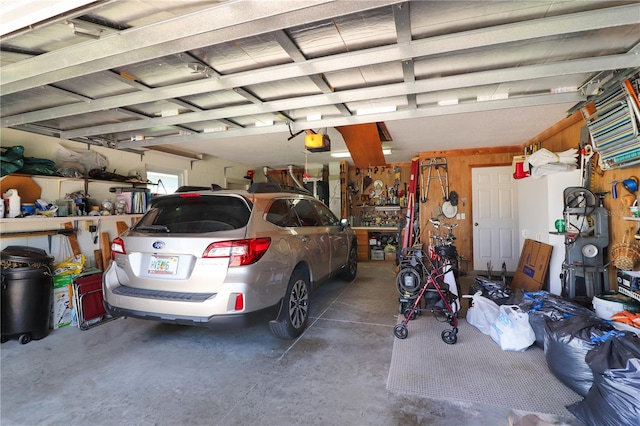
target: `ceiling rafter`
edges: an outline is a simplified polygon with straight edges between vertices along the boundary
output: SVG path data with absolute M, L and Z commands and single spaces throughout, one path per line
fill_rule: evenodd
M 273 32 L 274 39 L 285 51 L 293 60 L 295 62 L 305 62 L 307 59 L 295 44 L 283 30 Z M 318 89 L 324 93 L 330 93 L 334 91 L 325 80 L 322 74 L 312 74 L 308 76 L 313 83 L 318 87 Z M 343 104 L 337 104 L 336 107 L 343 116 L 351 115 L 351 111 Z
M 442 53 L 460 51 L 476 47 L 493 45 L 588 30 L 596 28 L 605 28 L 634 23 L 638 19 L 630 15 L 638 11 L 636 6 L 621 6 L 601 11 L 577 13 L 568 17 L 559 16 L 549 17 L 513 24 L 507 24 L 418 40 L 400 45 L 385 46 L 308 60 L 301 63 L 286 64 L 233 74 L 214 79 L 179 84 L 150 90 L 144 93 L 134 93 L 112 96 L 93 101 L 90 105 L 82 104 L 73 104 L 20 114 L 2 118 L 1 125 L 7 127 L 38 121 L 47 118 L 58 118 L 71 115 L 172 98 L 248 86 L 255 84 L 335 71 L 387 62 L 400 61 L 407 58 L 425 57 Z
M 374 114 L 363 116 L 340 117 L 323 120 L 320 127 L 332 127 L 373 122 L 383 120 L 387 121 L 438 116 L 483 111 L 499 110 L 522 107 L 545 105 L 555 103 L 574 103 L 582 101 L 586 98 L 578 93 L 568 93 L 537 95 L 517 97 L 503 100 L 497 100 L 482 102 L 471 102 L 443 107 L 426 107 L 413 110 L 398 111 L 394 113 Z M 287 124 L 278 125 L 256 128 L 246 128 L 242 130 L 230 130 L 226 132 L 218 132 L 188 136 L 172 136 L 156 138 L 149 140 L 121 142 L 116 145 L 117 149 L 181 143 L 199 141 L 212 141 L 225 138 L 273 133 L 281 133 L 290 132 Z M 300 121 L 290 124 L 292 133 L 309 128 L 309 122 Z
M 343 91 L 326 94 L 298 97 L 255 104 L 235 106 L 199 112 L 180 114 L 176 116 L 153 118 L 146 120 L 115 123 L 70 130 L 60 133 L 63 139 L 97 134 L 136 130 L 151 127 L 173 125 L 182 123 L 222 119 L 226 118 L 253 115 L 316 106 L 341 104 L 374 98 L 378 99 L 393 96 L 418 94 L 444 90 L 525 80 L 550 77 L 574 73 L 590 73 L 605 69 L 631 68 L 637 59 L 634 55 L 615 55 L 595 58 L 574 60 L 558 63 L 524 66 L 491 71 L 486 71 L 426 80 L 419 80 L 411 84 L 399 83 Z
M 350 2 L 333 0 L 270 2 L 254 2 L 241 0 L 221 4 L 201 11 L 158 23 L 122 31 L 95 41 L 91 44 L 83 44 L 50 52 L 33 59 L 29 64 L 17 63 L 0 70 L 1 91 L 6 94 L 47 84 L 62 79 L 72 78 L 155 58 L 183 52 L 186 46 L 193 49 L 255 35 L 271 32 L 275 30 L 381 7 L 396 3 L 400 0 L 383 0 Z

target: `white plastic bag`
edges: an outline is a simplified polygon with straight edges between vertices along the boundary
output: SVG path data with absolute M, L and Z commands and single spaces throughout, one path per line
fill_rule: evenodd
M 59 170 L 66 170 L 69 174 L 69 170 L 73 170 L 78 173 L 81 177 L 87 175 L 90 170 L 95 169 L 102 169 L 107 167 L 109 163 L 106 156 L 94 150 L 85 150 L 81 149 L 77 150 L 73 150 L 66 148 L 61 145 L 57 145 L 55 155 L 56 168 Z M 63 176 L 68 176 L 77 177 L 74 175 L 63 174 Z
M 503 305 L 499 307 L 500 313 L 498 317 L 492 325 L 489 334 L 496 343 L 505 351 L 524 351 L 535 342 L 535 334 L 529 322 L 528 313 L 524 312 L 516 305 Z
M 444 276 L 444 281 L 448 286 L 450 291 L 455 297 L 455 301 L 450 302 L 452 311 L 455 313 L 459 311 L 460 306 L 457 285 L 454 274 L 452 268 L 448 268 L 448 270 Z
M 472 303 L 468 310 L 467 309 L 466 318 L 467 322 L 480 330 L 484 334 L 489 335 L 492 325 L 496 320 L 500 313 L 499 306 L 492 300 L 483 296 L 481 290 L 472 295 L 463 295 L 464 298 L 472 298 Z

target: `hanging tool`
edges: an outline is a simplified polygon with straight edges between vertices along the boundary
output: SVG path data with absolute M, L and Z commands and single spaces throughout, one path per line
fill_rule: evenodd
M 582 178 L 581 186 L 584 187 L 589 188 L 590 184 L 592 169 L 591 163 L 590 161 L 594 153 L 592 145 L 586 144 L 581 150 L 581 180 Z
M 401 181 L 401 167 L 397 166 L 395 166 L 394 169 L 394 182 L 395 184 L 399 184 Z

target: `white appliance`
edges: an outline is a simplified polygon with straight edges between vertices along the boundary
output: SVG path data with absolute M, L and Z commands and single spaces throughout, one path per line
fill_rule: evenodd
M 539 178 L 529 177 L 517 180 L 518 192 L 518 208 L 519 226 L 521 231 L 520 238 L 520 248 L 524 243 L 525 239 L 532 239 L 553 246 L 548 272 L 544 288 L 553 294 L 560 295 L 562 290 L 562 281 L 560 277 L 562 270 L 562 264 L 565 258 L 565 239 L 563 235 L 555 235 L 550 233 L 555 231 L 555 220 L 563 218 L 564 204 L 563 190 L 568 187 L 581 186 L 581 174 L 580 169 L 568 172 L 560 172 L 543 176 Z

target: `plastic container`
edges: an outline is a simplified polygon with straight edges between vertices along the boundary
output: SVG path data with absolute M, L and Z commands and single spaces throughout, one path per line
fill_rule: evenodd
M 23 203 L 21 206 L 21 212 L 22 214 L 31 215 L 35 215 L 36 213 L 36 207 L 34 203 Z
M 640 312 L 640 303 L 632 298 L 622 294 L 614 292 L 606 292 L 593 298 L 593 306 L 596 316 L 608 320 L 615 314 L 626 310 L 633 313 L 637 313 Z
M 5 201 L 5 216 L 10 218 L 14 218 L 21 214 L 21 199 L 16 189 L 9 189 L 4 193 L 3 197 Z
M 380 260 L 384 260 L 384 251 L 380 249 L 372 249 L 371 252 L 371 260 L 375 260 L 376 261 Z
M 47 336 L 49 332 L 49 323 L 52 288 L 51 265 L 53 261 L 53 257 L 47 255 L 44 250 L 23 246 L 9 246 L 0 253 L 1 277 L 2 284 L 1 313 L 1 341 L 4 342 L 13 337 L 18 337 L 20 343 L 25 344 L 32 340 L 38 340 Z

